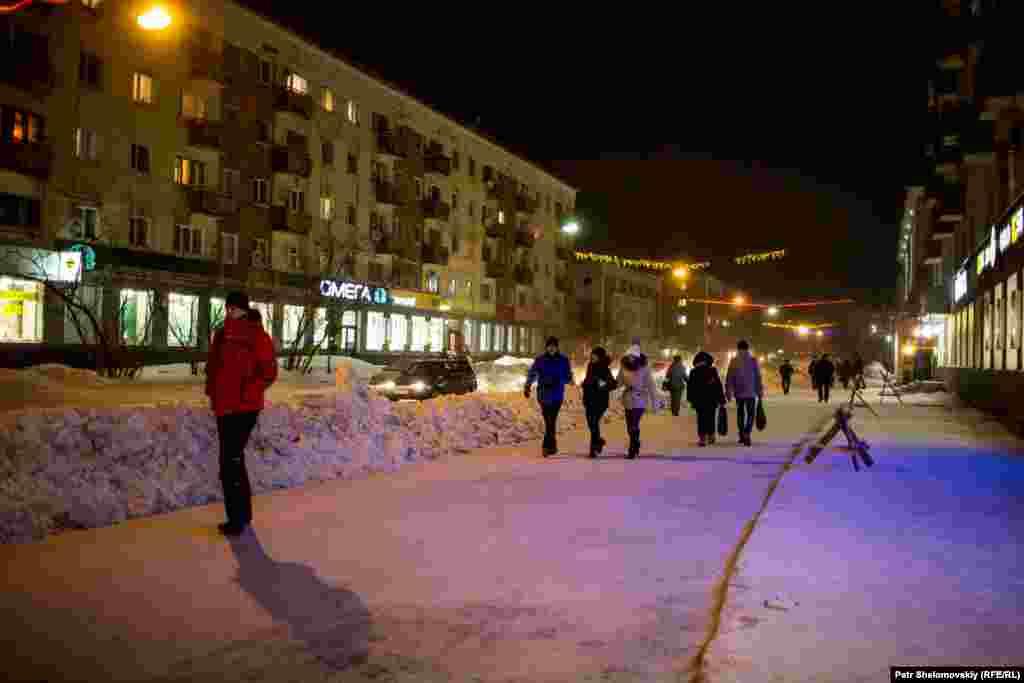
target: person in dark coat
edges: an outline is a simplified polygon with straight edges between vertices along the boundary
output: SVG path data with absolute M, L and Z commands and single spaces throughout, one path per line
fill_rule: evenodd
M 852 377 L 852 364 L 849 359 L 843 359 L 838 365 L 837 370 L 838 378 L 844 389 L 848 389 L 850 380 Z
M 242 292 L 233 292 L 226 298 L 226 316 L 224 324 L 216 333 L 211 344 L 207 363 L 206 391 L 217 419 L 220 454 L 220 476 L 223 488 L 227 522 L 218 526 L 223 535 L 234 536 L 241 534 L 252 520 L 251 488 L 244 459 L 244 450 L 264 405 L 264 392 L 277 378 L 278 369 L 272 341 L 259 322 L 249 319 L 249 298 Z
M 815 373 L 816 366 L 818 361 L 818 355 L 813 353 L 812 358 L 807 371 L 812 383 L 812 389 L 816 390 L 818 389 L 817 376 Z
M 687 400 L 693 407 L 697 415 L 697 424 L 699 440 L 699 446 L 704 447 L 708 443 L 715 444 L 717 410 L 726 404 L 723 385 L 717 369 L 713 365 L 713 358 L 709 353 L 702 351 L 693 358 L 693 367 L 689 374 L 687 385 Z
M 584 404 L 587 422 L 591 435 L 589 457 L 596 458 L 606 443 L 600 432 L 600 422 L 609 405 L 609 397 L 611 392 L 617 388 L 617 382 L 610 371 L 611 359 L 604 348 L 596 347 L 591 354 L 582 386 Z
M 854 384 L 856 388 L 862 388 L 865 386 L 863 377 L 864 371 L 864 362 L 859 352 L 856 353 L 851 367 L 851 378 L 854 379 Z
M 783 394 L 788 395 L 791 385 L 792 377 L 795 371 L 795 370 L 789 360 L 785 360 L 779 369 L 782 384 Z
M 680 355 L 675 355 L 673 362 L 666 372 L 665 383 L 671 399 L 671 411 L 673 416 L 678 416 L 680 412 L 681 404 L 687 381 L 687 370 Z
M 537 357 L 529 370 L 524 391 L 526 398 L 530 397 L 532 387 L 535 382 L 538 386 L 537 398 L 541 406 L 545 424 L 545 434 L 542 447 L 543 456 L 547 457 L 558 452 L 556 438 L 557 418 L 564 399 L 565 386 L 574 384 L 572 371 L 568 358 L 559 352 L 558 338 L 549 337 L 546 342 L 546 352 Z
M 819 402 L 829 403 L 829 396 L 831 387 L 834 381 L 835 367 L 829 358 L 828 354 L 824 354 L 815 364 L 815 380 L 818 390 Z

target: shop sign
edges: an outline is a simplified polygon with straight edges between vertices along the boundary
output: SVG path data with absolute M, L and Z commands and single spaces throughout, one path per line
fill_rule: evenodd
M 1011 227 L 1009 223 L 1001 229 L 999 239 L 999 252 L 1004 254 L 1011 244 Z
M 394 289 L 390 295 L 390 300 L 392 305 L 412 308 L 427 309 L 438 309 L 442 303 L 439 297 L 425 293 L 410 290 Z
M 52 283 L 67 284 L 78 282 L 80 276 L 81 262 L 81 254 L 77 252 L 56 252 L 49 250 L 22 248 L 14 247 L 7 250 L 0 259 L 0 268 L 12 274 L 22 274 L 40 280 L 44 279 Z
M 19 302 L 8 303 L 4 305 L 0 311 L 4 315 L 21 315 L 23 312 L 23 303 L 19 301 Z
M 1021 237 L 1022 230 L 1024 230 L 1024 206 L 1016 210 L 1013 215 L 1010 222 L 1011 228 L 1011 243 L 1016 243 Z
M 390 294 L 387 288 L 373 286 L 351 281 L 341 281 L 325 279 L 320 282 L 320 292 L 322 296 L 339 299 L 344 301 L 383 305 L 391 303 Z
M 38 294 L 34 291 L 10 290 L 0 290 L 0 301 L 34 301 L 38 300 Z
M 967 273 L 966 269 L 962 269 L 955 275 L 954 286 L 954 296 L 953 303 L 957 303 L 966 295 L 968 286 L 967 281 Z
M 86 271 L 93 271 L 96 266 L 96 254 L 94 249 L 90 245 L 78 243 L 69 247 L 69 251 L 73 252 L 77 252 L 81 254 L 83 269 Z

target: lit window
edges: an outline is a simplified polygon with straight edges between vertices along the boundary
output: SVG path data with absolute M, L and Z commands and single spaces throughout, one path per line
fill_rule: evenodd
M 104 0 L 81 0 L 83 6 L 89 9 L 93 9 L 94 10 L 99 8 L 103 1 Z
M 129 222 L 129 242 L 131 246 L 138 247 L 145 247 L 149 245 L 150 220 L 141 207 L 134 207 Z
M 285 80 L 285 85 L 286 89 L 294 93 L 301 94 L 306 94 L 308 91 L 308 83 L 306 79 L 294 73 L 289 73 Z
M 454 278 L 449 279 L 448 296 L 452 297 L 456 296 L 457 292 L 457 280 Z
M 359 109 L 357 104 L 354 100 L 350 100 L 347 102 L 346 117 L 349 122 L 358 126 L 359 120 Z
M 171 292 L 168 298 L 168 335 L 167 342 L 169 346 L 186 347 L 196 346 L 198 337 L 198 320 L 199 300 L 198 296 L 182 294 Z
M 144 344 L 150 341 L 151 322 L 152 322 L 153 297 L 152 292 L 132 290 L 121 290 L 120 317 L 122 341 L 127 344 L 132 345 Z
M 96 239 L 99 228 L 99 216 L 97 207 L 84 206 L 80 208 L 80 219 L 82 230 L 81 236 L 87 239 Z
M 498 213 L 498 220 L 499 224 L 504 224 L 505 222 L 505 214 L 503 210 L 499 210 Z
M 439 292 L 439 283 L 440 285 L 439 275 L 435 272 L 428 272 L 426 280 L 426 287 L 428 291 L 435 293 Z
M 222 261 L 227 264 L 235 264 L 238 262 L 239 238 L 237 233 L 222 233 Z
M 334 211 L 334 206 L 335 206 L 333 197 L 325 196 L 327 197 L 321 197 L 320 204 L 321 202 L 321 219 L 328 221 L 333 219 Z
M 202 228 L 196 226 L 182 225 L 175 226 L 173 248 L 174 252 L 181 255 L 197 256 L 201 256 L 203 252 L 203 235 Z
M 153 80 L 151 76 L 137 72 L 133 74 L 133 98 L 136 102 L 148 104 L 152 103 L 153 97 Z
M 11 140 L 15 142 L 23 142 L 26 137 L 26 129 L 25 114 L 19 111 L 14 111 L 13 114 L 11 134 Z
M 333 112 L 335 108 L 335 100 L 333 92 L 328 88 L 324 88 L 322 92 L 321 103 L 323 109 L 328 112 Z
M 186 92 L 182 94 L 181 108 L 181 112 L 184 117 L 196 119 L 207 119 L 209 112 L 209 104 L 207 99 L 198 94 Z
M 181 157 L 176 157 L 174 172 L 174 179 L 175 183 L 183 185 L 205 185 L 205 163 Z

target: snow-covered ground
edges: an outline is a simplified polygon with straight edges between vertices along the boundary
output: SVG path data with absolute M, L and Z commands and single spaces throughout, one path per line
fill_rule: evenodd
M 216 425 L 204 392 L 204 377 L 191 375 L 188 365 L 146 369 L 140 380 L 107 380 L 87 371 L 52 365 L 0 372 L 0 543 L 25 542 L 62 529 L 104 526 L 128 519 L 221 500 Z M 370 472 L 393 471 L 405 464 L 498 444 L 516 444 L 541 438 L 543 428 L 537 402 L 525 399 L 514 377 L 526 377 L 523 364 L 497 361 L 480 375 L 488 393 L 436 399 L 423 403 L 391 402 L 367 391 L 365 380 L 380 369 L 376 366 L 346 359 L 339 362 L 352 381 L 337 387 L 335 375 L 283 372 L 267 395 L 268 405 L 249 444 L 247 461 L 254 492 L 293 487 L 307 482 L 361 476 Z M 559 430 L 570 431 L 585 424 L 578 391 L 570 388 Z M 615 400 L 606 420 L 621 419 L 619 404 Z

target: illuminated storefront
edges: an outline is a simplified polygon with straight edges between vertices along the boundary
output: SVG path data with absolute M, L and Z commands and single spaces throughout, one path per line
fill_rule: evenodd
M 0 342 L 42 342 L 43 326 L 42 304 L 44 295 L 43 285 L 37 282 L 0 275 Z

